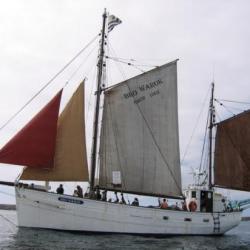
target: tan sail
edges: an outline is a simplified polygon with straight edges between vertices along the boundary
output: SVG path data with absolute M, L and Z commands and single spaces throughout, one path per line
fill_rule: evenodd
M 56 143 L 56 150 L 54 162 L 54 167 L 50 170 L 36 169 L 26 168 L 23 173 L 21 177 L 22 180 L 64 181 L 88 181 L 88 171 L 86 150 L 85 137 L 84 106 L 84 83 L 81 83 L 64 109 L 59 118 Z
M 247 111 L 229 119 L 222 122 L 218 124 L 217 129 L 215 148 L 214 171 L 214 184 L 221 187 L 241 190 L 250 191 L 250 111 Z
M 99 183 L 101 187 L 137 193 L 153 195 L 181 196 L 181 179 L 179 153 L 178 119 L 177 108 L 177 68 L 176 61 L 170 63 L 128 80 L 112 88 L 105 93 L 105 98 L 100 146 L 100 178 Z

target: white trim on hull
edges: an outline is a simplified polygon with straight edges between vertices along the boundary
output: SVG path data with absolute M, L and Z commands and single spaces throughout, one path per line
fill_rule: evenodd
M 241 219 L 241 212 L 208 213 L 166 210 L 154 208 L 139 207 L 99 201 L 88 199 L 83 199 L 66 195 L 61 195 L 29 189 L 20 188 L 16 188 L 16 196 L 18 223 L 19 227 L 26 227 L 52 229 L 62 230 L 95 232 L 108 233 L 116 233 L 162 235 L 221 235 L 239 224 Z

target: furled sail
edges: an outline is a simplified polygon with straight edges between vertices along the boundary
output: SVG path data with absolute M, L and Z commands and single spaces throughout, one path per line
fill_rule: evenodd
M 0 162 L 10 164 L 27 166 L 31 168 L 39 168 L 48 169 L 52 167 L 53 165 L 55 149 L 55 142 L 57 129 L 57 125 L 60 103 L 62 93 L 62 89 L 30 122 L 13 137 L 0 151 Z
M 246 111 L 236 116 L 221 122 L 217 125 L 217 129 L 215 146 L 214 169 L 214 184 L 221 187 L 241 190 L 250 191 L 250 111 Z
M 36 180 L 59 181 L 88 181 L 88 170 L 86 149 L 85 140 L 85 133 L 84 110 L 84 83 L 81 83 L 64 109 L 59 118 L 58 125 L 56 143 L 56 150 L 55 155 L 54 166 L 52 169 L 48 170 L 39 169 L 39 170 L 28 168 L 25 169 L 20 179 L 27 180 Z
M 157 68 L 114 86 L 110 89 L 106 90 L 105 95 L 100 145 L 100 170 L 99 183 L 100 187 L 128 192 L 164 196 L 179 196 L 182 194 L 181 187 L 181 180 L 179 150 L 178 120 L 177 107 L 177 60 Z

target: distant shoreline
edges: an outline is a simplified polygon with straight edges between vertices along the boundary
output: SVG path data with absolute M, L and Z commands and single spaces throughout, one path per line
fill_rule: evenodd
M 0 204 L 0 210 L 16 210 L 16 205 L 14 204 Z
M 242 221 L 250 221 L 250 217 L 242 217 Z

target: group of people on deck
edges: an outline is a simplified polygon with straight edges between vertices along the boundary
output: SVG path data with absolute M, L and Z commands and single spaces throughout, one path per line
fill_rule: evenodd
M 94 194 L 94 199 L 102 201 L 106 201 L 116 203 L 123 204 L 127 204 L 127 203 L 122 192 L 121 191 L 121 196 L 119 200 L 118 194 L 115 190 L 114 194 L 115 198 L 113 201 L 110 197 L 107 201 L 107 190 L 103 190 L 102 193 L 98 187 L 96 187 Z M 169 207 L 168 202 L 165 197 L 163 200 L 158 199 L 159 204 L 159 208 L 164 209 L 169 209 L 167 208 L 178 210 L 187 210 L 187 208 L 184 201 L 183 203 L 182 201 L 182 207 L 180 208 L 177 203 L 173 206 Z M 83 191 L 81 187 L 78 184 L 76 188 L 74 191 L 73 196 L 81 198 L 83 198 L 83 197 L 87 198 L 89 197 L 89 193 L 85 193 L 83 196 Z M 136 196 L 131 204 L 130 203 L 128 200 L 128 204 L 134 206 L 139 206 L 139 201 L 137 197 Z M 64 194 L 64 189 L 62 184 L 60 184 L 56 191 L 59 194 Z
M 83 198 L 83 191 L 82 189 L 78 184 L 76 188 L 74 191 L 73 196 L 81 198 Z M 62 184 L 60 184 L 58 188 L 56 190 L 57 194 L 64 194 L 64 189 Z
M 111 197 L 107 201 L 107 190 L 103 190 L 102 193 L 98 187 L 96 187 L 94 191 L 94 199 L 102 201 L 106 201 L 116 203 L 123 204 L 127 204 L 127 203 L 124 197 L 123 193 L 121 193 L 121 198 L 120 200 L 116 191 L 114 192 L 115 198 L 114 202 Z M 89 198 L 89 194 L 87 191 L 83 196 L 83 191 L 81 187 L 78 184 L 77 186 L 73 193 L 73 196 L 81 198 L 86 197 L 84 198 Z M 64 194 L 64 189 L 62 184 L 60 184 L 58 188 L 56 190 L 57 194 Z M 137 197 L 136 196 L 131 204 L 133 206 L 139 206 L 139 201 Z

